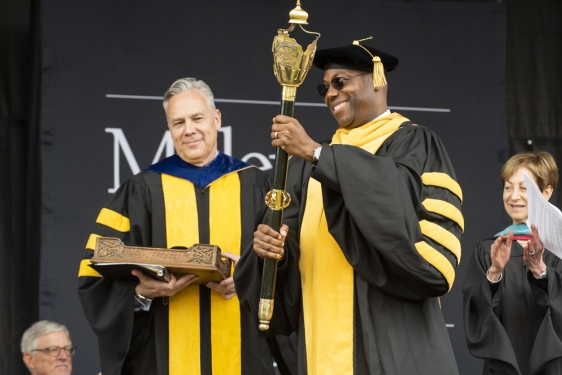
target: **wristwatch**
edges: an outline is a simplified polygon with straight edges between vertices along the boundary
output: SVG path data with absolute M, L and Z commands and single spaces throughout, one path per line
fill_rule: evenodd
M 312 165 L 314 167 L 316 167 L 321 153 L 322 147 L 322 145 L 313 150 L 313 154 Z
M 537 277 L 536 275 L 535 278 L 538 279 L 546 279 L 547 277 L 547 270 L 545 269 L 546 270 Z
M 135 291 L 135 295 L 137 298 L 139 300 L 144 303 L 148 302 L 152 302 L 152 299 L 151 299 L 140 294 Z

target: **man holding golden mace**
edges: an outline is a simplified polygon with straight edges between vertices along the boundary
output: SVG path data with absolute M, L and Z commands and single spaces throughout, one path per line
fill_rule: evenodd
M 291 198 L 279 230 L 267 225 L 260 225 L 254 235 L 254 252 L 247 252 L 237 264 L 235 280 L 241 304 L 258 314 L 262 312 L 257 305 L 263 264 L 274 260 L 279 266 L 275 282 L 275 310 L 268 325 L 268 334 L 286 334 L 297 332 L 299 340 L 299 375 L 352 374 L 356 375 L 459 374 L 438 299 L 451 289 L 461 256 L 460 237 L 465 225 L 460 209 L 463 194 L 446 151 L 436 134 L 426 127 L 415 125 L 403 116 L 388 110 L 386 74 L 398 66 L 398 58 L 366 45 L 363 39 L 349 45 L 317 51 L 313 64 L 324 71 L 324 79 L 317 89 L 339 126 L 329 143 L 318 143 L 310 138 L 298 120 L 286 115 L 275 116 L 271 130 L 272 145 L 293 156 L 289 164 L 286 189 Z

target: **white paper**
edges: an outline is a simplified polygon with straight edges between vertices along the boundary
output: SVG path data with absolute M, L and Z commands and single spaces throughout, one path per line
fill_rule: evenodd
M 546 248 L 558 257 L 562 259 L 562 212 L 556 207 L 548 202 L 532 179 L 528 175 L 524 173 L 525 184 L 527 189 L 527 199 L 528 215 L 527 224 L 530 229 L 533 223 L 537 228 L 543 244 Z

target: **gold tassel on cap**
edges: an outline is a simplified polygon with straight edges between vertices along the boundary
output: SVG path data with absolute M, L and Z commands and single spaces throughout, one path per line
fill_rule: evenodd
M 353 40 L 353 45 L 358 46 L 364 49 L 372 57 L 373 65 L 373 82 L 374 88 L 381 87 L 386 87 L 387 83 L 384 73 L 384 67 L 382 62 L 379 56 L 373 56 L 370 51 L 360 44 L 361 41 L 369 40 L 373 38 L 371 35 L 370 37 L 358 40 Z
M 384 73 L 384 67 L 379 56 L 375 56 L 372 60 L 374 65 L 373 70 L 373 84 L 375 88 L 378 87 L 384 87 L 388 84 L 387 83 Z

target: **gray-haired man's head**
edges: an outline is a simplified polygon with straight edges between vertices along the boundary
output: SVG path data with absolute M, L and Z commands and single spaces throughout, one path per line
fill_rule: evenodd
M 35 323 L 24 332 L 21 341 L 21 349 L 24 362 L 32 375 L 69 375 L 72 371 L 72 355 L 74 352 L 70 338 L 69 332 L 65 326 L 51 321 L 42 320 Z
M 167 122 L 176 152 L 183 161 L 199 167 L 205 166 L 215 158 L 218 149 L 217 144 L 218 132 L 221 126 L 221 112 L 215 107 L 213 95 L 210 88 L 202 81 L 191 78 L 183 78 L 174 82 L 165 94 L 163 104 L 166 111 Z
M 165 93 L 164 95 L 163 106 L 167 114 L 168 102 L 173 96 L 179 94 L 177 93 L 188 91 L 193 89 L 197 89 L 203 93 L 206 98 L 209 109 L 213 111 L 216 109 L 214 102 L 214 96 L 212 92 L 210 87 L 203 81 L 195 78 L 182 78 L 175 81 Z

